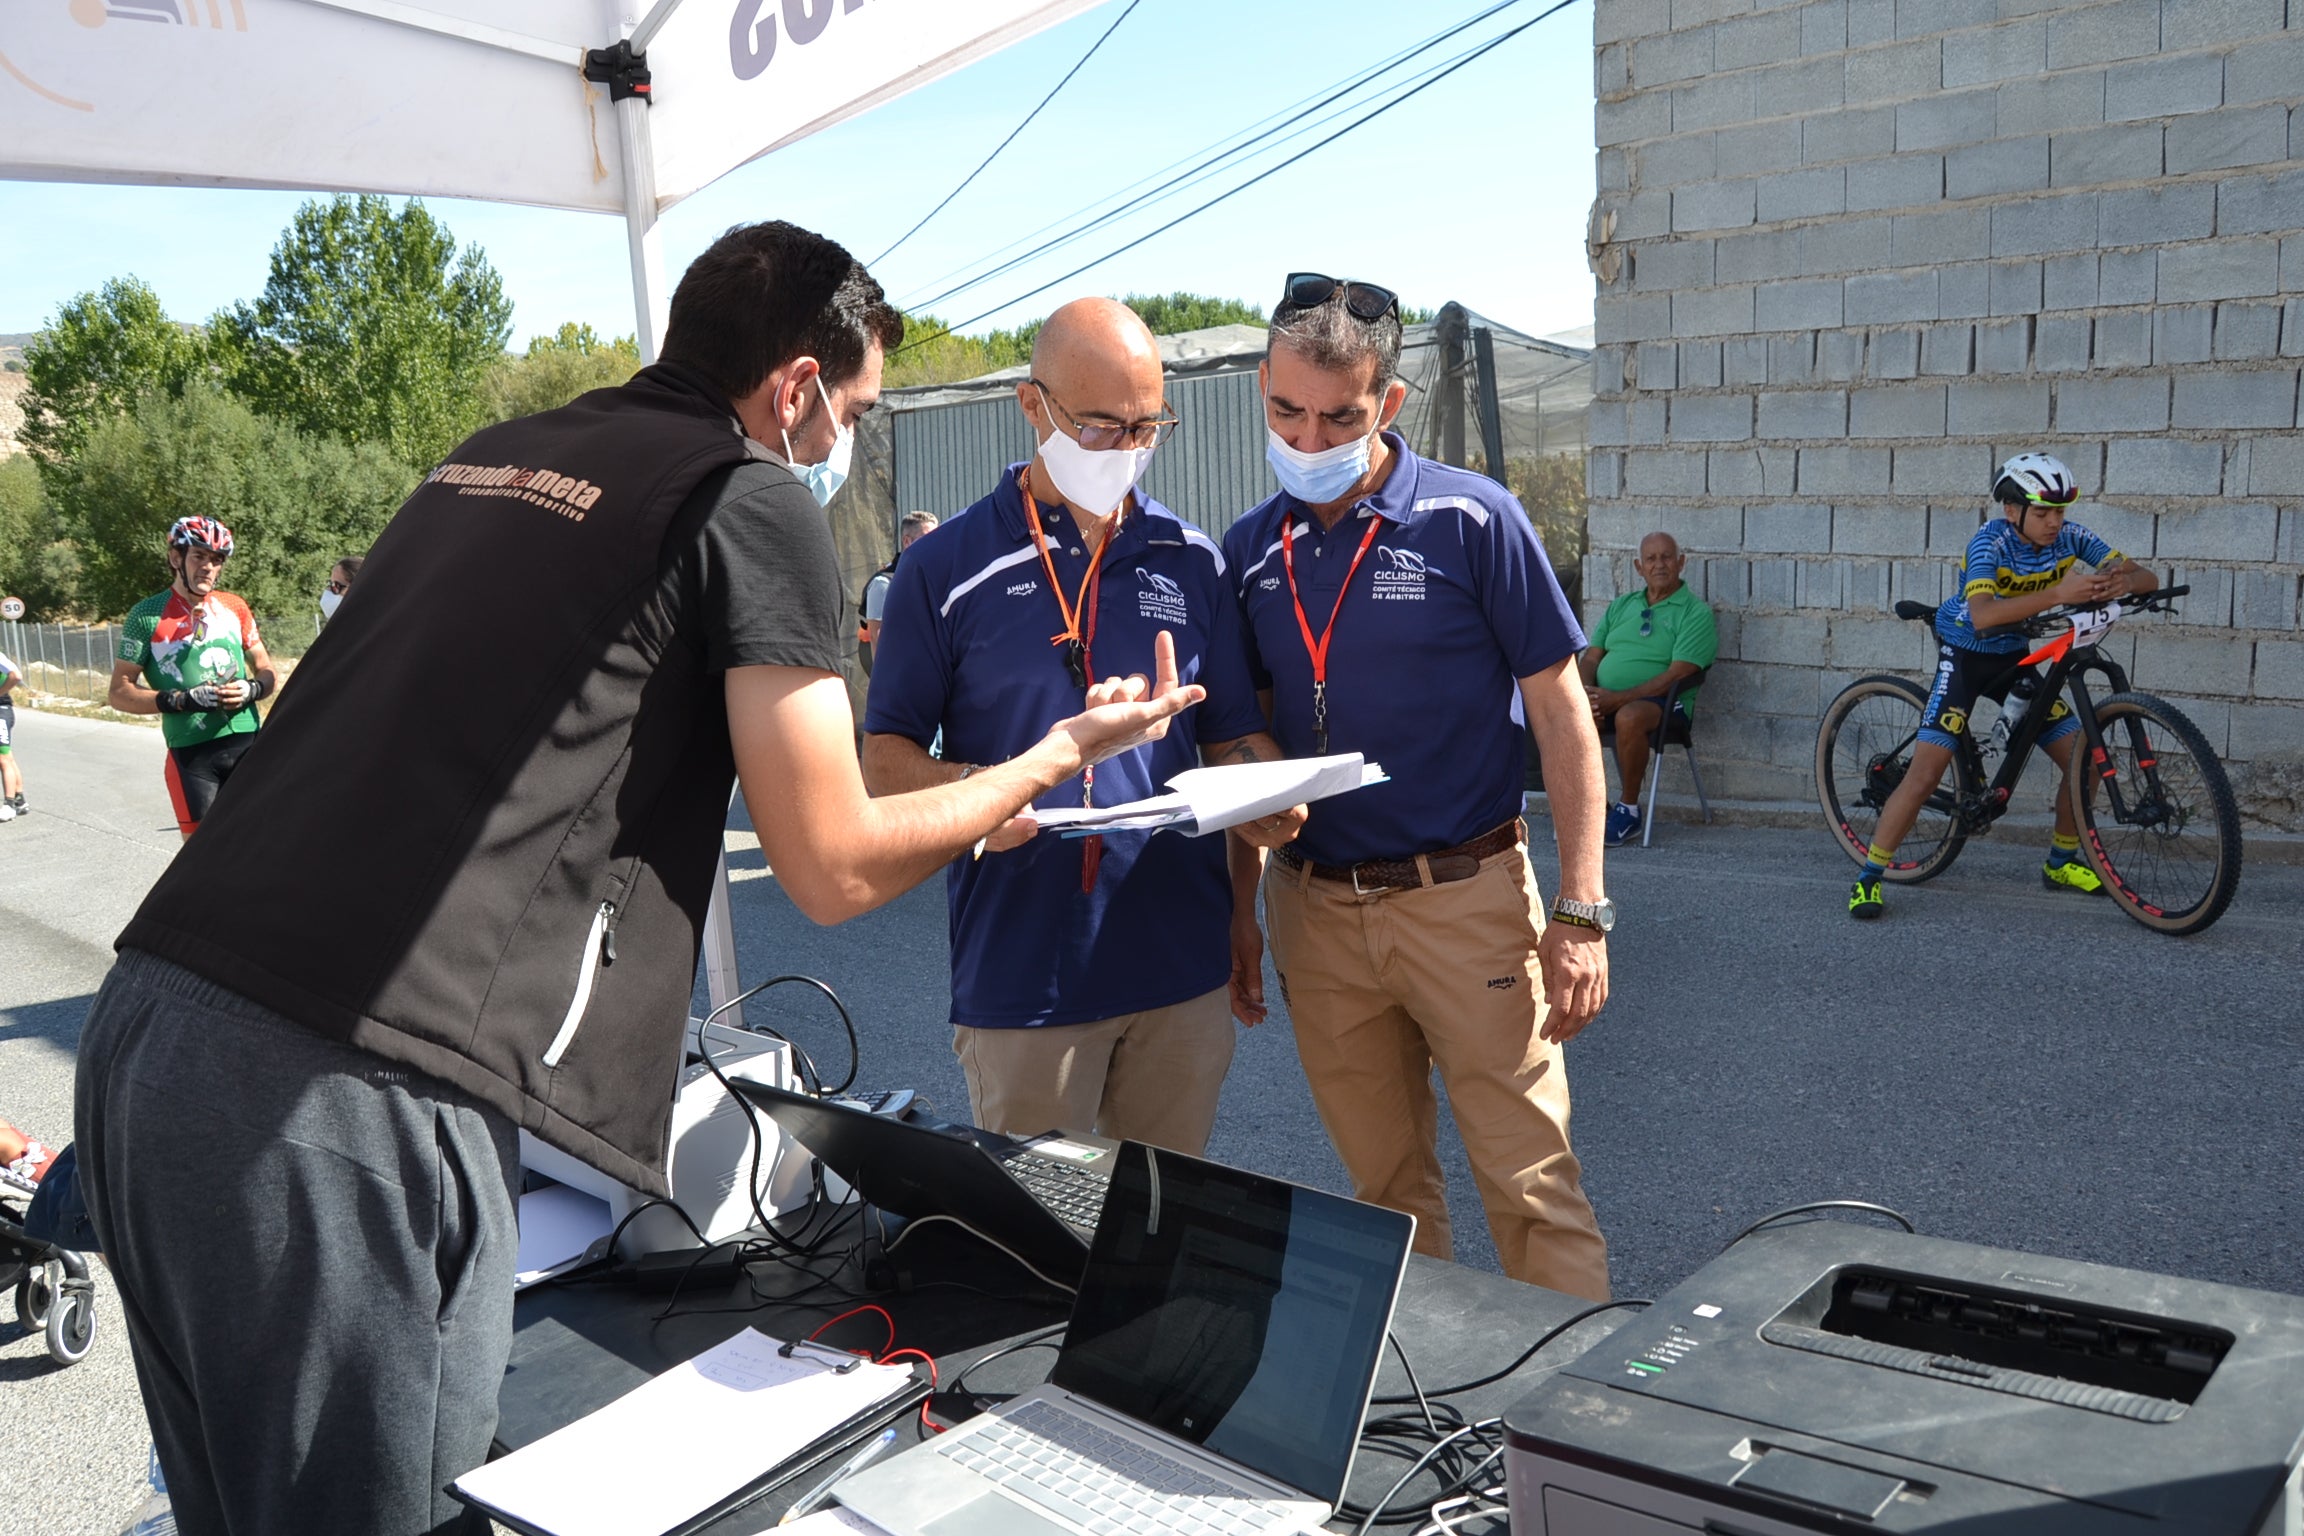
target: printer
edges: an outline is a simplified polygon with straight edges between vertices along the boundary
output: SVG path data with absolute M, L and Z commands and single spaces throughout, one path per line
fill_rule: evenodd
M 1750 1235 L 1554 1376 L 1504 1419 L 1512 1536 L 1788 1536 L 1792 1533 L 1873 1531 L 1954 1536 L 2298 1536 L 2304 1529 L 2304 1299 L 1816 1220 Z

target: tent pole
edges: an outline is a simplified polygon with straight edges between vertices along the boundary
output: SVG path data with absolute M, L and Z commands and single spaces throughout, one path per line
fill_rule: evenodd
M 625 210 L 639 352 L 645 364 L 658 359 L 668 311 L 657 213 L 648 101 L 635 97 L 617 103 L 619 138 L 625 172 Z M 717 861 L 703 937 L 703 960 L 711 1008 L 719 1009 L 739 993 L 741 984 L 734 938 L 729 884 L 724 846 Z M 721 1017 L 730 1027 L 744 1027 L 741 1006 L 731 1008 Z

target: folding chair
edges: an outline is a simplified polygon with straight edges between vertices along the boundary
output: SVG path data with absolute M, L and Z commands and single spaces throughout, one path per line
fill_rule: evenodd
M 1692 677 L 1676 682 L 1661 700 L 1662 720 L 1649 735 L 1651 757 L 1643 799 L 1641 847 L 1650 846 L 1654 822 L 1653 813 L 1668 745 L 1683 746 L 1705 824 L 1711 821 L 1711 813 L 1692 746 L 1692 720 L 1675 712 L 1682 692 L 1702 685 L 1708 669 L 1699 669 Z M 1616 742 L 1613 718 L 1600 732 L 1603 746 L 1612 750 Z

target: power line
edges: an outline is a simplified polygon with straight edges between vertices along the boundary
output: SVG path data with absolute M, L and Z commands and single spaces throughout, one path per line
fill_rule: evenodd
M 868 265 L 877 266 L 927 224 L 975 180 L 1056 97 L 1089 61 L 1135 9 L 1140 0 L 1130 0 L 1122 12 L 1050 91 L 994 149 L 989 155 L 923 217 Z
M 1475 25 L 1525 1 L 1501 0 L 1471 17 L 1354 73 L 1176 160 L 1112 194 L 1052 220 L 978 261 L 994 260 L 1109 202 L 1114 205 L 1092 219 L 1026 253 L 1023 261 L 1056 249 L 1118 218 L 1163 199 L 1166 194 L 1205 179 L 1228 161 L 1248 154 L 1270 140 L 1281 142 L 1318 126 L 1286 132 L 1307 117 Z M 976 263 L 964 264 L 913 290 L 914 296 L 932 289 L 939 290 L 929 299 L 908 298 L 903 307 L 915 311 L 987 280 L 1019 264 L 1011 260 L 944 289 Z M 1182 167 L 1188 168 L 1141 195 L 1135 191 Z
M 906 306 L 914 311 L 931 308 L 1164 198 L 1169 193 L 1207 179 L 1221 169 L 1278 137 L 1280 142 L 1318 128 L 1318 123 L 1288 133 L 1295 125 L 1370 84 L 1380 76 L 1526 0 L 1500 0 L 1468 18 L 1375 65 L 1369 66 L 1331 87 L 1277 123 L 1237 145 L 1213 150 L 1196 164 L 1143 193 L 1058 236 L 966 280 Z M 1348 106 L 1324 121 L 1331 121 L 1353 109 Z
M 1559 0 L 1533 18 L 1501 34 L 1334 133 L 1179 216 L 1097 258 L 1002 303 L 897 349 L 901 352 L 954 333 L 1072 279 L 1171 230 L 1265 180 L 1381 116 L 1577 1 Z

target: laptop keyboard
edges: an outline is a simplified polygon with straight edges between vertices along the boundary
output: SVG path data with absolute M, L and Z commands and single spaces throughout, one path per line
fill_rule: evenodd
M 1288 1523 L 1285 1512 L 1261 1505 L 1245 1491 L 1046 1402 L 1032 1402 L 980 1432 L 936 1447 L 939 1453 L 1097 1536 L 1151 1536 L 1155 1533 L 1206 1533 L 1210 1536 L 1250 1536 Z
M 1109 1184 L 1108 1173 L 1018 1150 L 1002 1160 L 1005 1169 L 1035 1197 L 1066 1222 L 1092 1232 L 1098 1221 Z

